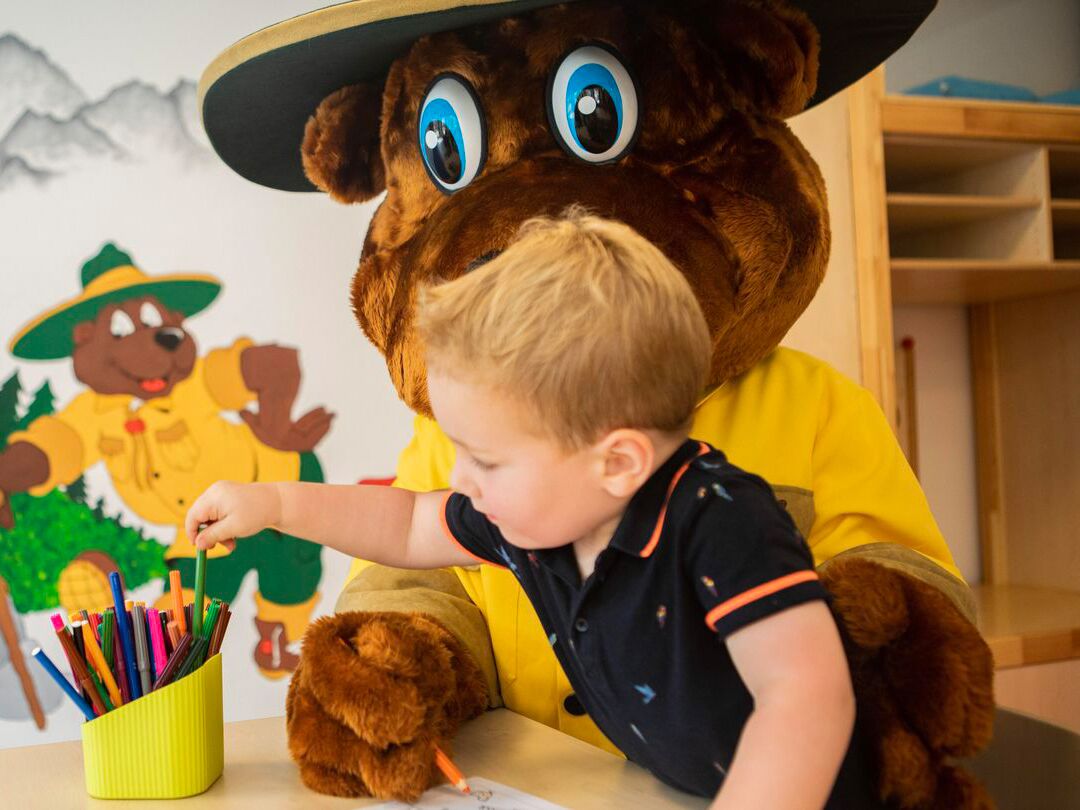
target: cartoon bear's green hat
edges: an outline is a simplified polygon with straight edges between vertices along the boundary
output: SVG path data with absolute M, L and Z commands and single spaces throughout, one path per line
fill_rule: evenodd
M 190 316 L 206 308 L 220 292 L 221 282 L 212 276 L 196 274 L 175 274 L 151 277 L 135 266 L 130 256 L 111 243 L 106 243 L 96 255 L 81 267 L 82 293 L 38 316 L 20 330 L 11 343 L 10 350 L 15 357 L 36 360 L 59 359 L 70 356 L 73 350 L 72 330 L 76 324 L 94 319 L 103 306 L 152 294 L 166 307 Z

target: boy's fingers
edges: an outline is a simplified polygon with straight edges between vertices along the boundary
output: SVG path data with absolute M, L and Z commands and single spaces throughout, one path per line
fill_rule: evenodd
M 199 532 L 196 538 L 196 545 L 200 548 L 207 549 L 218 543 L 222 543 L 231 540 L 235 537 L 235 533 L 230 528 L 232 521 L 227 519 L 213 523 Z
M 194 541 L 199 533 L 200 526 L 204 524 L 208 524 L 212 522 L 207 516 L 210 510 L 201 504 L 201 497 L 189 510 L 185 519 L 185 534 Z

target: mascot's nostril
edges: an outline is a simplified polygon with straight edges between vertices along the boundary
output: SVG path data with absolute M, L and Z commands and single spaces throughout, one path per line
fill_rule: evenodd
M 179 345 L 183 340 L 184 335 L 182 330 L 174 328 L 165 328 L 160 330 L 156 333 L 154 338 L 157 343 L 169 351 L 175 351 Z
M 488 262 L 500 255 L 502 251 L 501 249 L 493 249 L 475 258 L 466 266 L 465 271 L 467 273 L 477 269 Z

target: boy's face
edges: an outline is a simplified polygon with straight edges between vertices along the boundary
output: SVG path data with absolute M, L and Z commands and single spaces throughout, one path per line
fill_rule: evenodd
M 429 374 L 429 388 L 434 415 L 457 451 L 450 482 L 451 488 L 469 497 L 474 507 L 494 523 L 509 542 L 521 548 L 552 548 L 578 541 L 620 513 L 622 505 L 601 487 L 603 462 L 591 447 L 569 453 L 551 439 L 538 436 L 539 431 L 529 429 L 527 411 L 517 403 L 487 387 L 468 383 L 434 370 Z

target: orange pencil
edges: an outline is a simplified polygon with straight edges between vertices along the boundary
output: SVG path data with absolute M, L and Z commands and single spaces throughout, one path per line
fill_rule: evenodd
M 462 792 L 469 795 L 471 791 L 463 775 L 450 759 L 437 745 L 435 748 L 435 761 L 437 766 L 450 783 Z
M 89 625 L 83 624 L 82 629 L 86 653 L 88 658 L 102 679 L 108 692 L 110 699 L 117 708 L 123 704 L 118 686 L 111 671 L 106 662 L 99 645 Z
M 88 695 L 94 710 L 95 715 L 101 716 L 107 713 L 107 709 L 91 678 L 87 677 L 81 679 L 80 683 Z
M 172 598 L 172 604 L 173 620 L 176 621 L 181 636 L 187 632 L 180 571 L 174 570 L 170 572 L 170 590 Z

